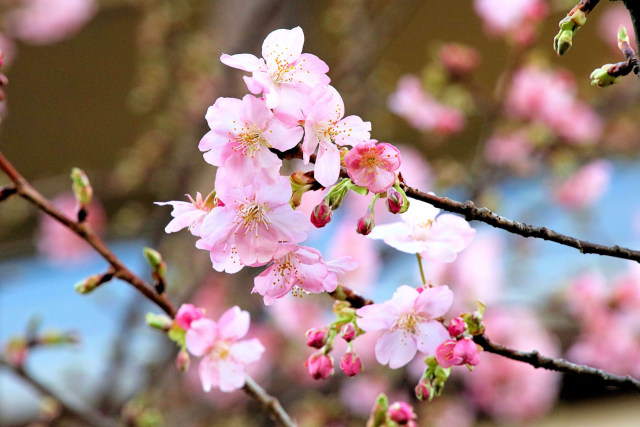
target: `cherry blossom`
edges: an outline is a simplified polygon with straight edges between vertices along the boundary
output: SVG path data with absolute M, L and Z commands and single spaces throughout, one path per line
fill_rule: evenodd
M 529 30 L 527 27 L 531 22 L 539 21 L 546 16 L 547 10 L 546 4 L 540 0 L 474 0 L 474 7 L 479 16 L 484 20 L 486 30 L 492 34 L 500 35 L 510 33 L 514 34 L 520 31 Z
M 319 251 L 310 247 L 299 246 L 291 243 L 281 243 L 273 255 L 273 261 L 268 268 L 255 278 L 252 292 L 256 292 L 263 296 L 266 305 L 271 305 L 276 299 L 281 298 L 292 290 L 294 295 L 306 293 L 319 293 L 325 291 L 332 292 L 337 286 L 336 275 L 329 271 Z
M 211 211 L 211 207 L 207 206 L 200 193 L 197 191 L 195 201 L 189 194 L 187 196 L 191 202 L 178 201 L 160 202 L 155 202 L 155 204 L 160 206 L 169 205 L 173 207 L 171 214 L 174 219 L 169 222 L 165 228 L 165 233 L 171 233 L 176 232 L 188 227 L 190 232 L 195 236 L 199 236 L 202 223 L 207 214 Z
M 563 206 L 567 208 L 585 208 L 591 206 L 599 200 L 608 187 L 612 172 L 612 166 L 610 162 L 603 160 L 597 160 L 587 164 L 581 168 L 573 175 L 559 185 L 554 191 L 556 201 Z
M 409 253 L 419 253 L 423 259 L 440 262 L 451 262 L 455 260 L 458 253 L 467 247 L 475 235 L 475 231 L 463 218 L 450 214 L 438 214 L 440 210 L 427 203 L 417 200 L 412 200 L 409 208 L 401 217 L 402 221 L 384 225 L 377 226 L 368 236 L 374 239 L 382 239 L 391 246 L 401 251 Z
M 192 304 L 183 304 L 179 309 L 175 316 L 175 320 L 178 325 L 187 331 L 191 327 L 191 323 L 196 320 L 198 320 L 205 317 L 204 310 L 201 308 L 196 307 Z
M 375 140 L 368 141 L 359 143 L 346 154 L 344 159 L 348 174 L 351 179 L 355 184 L 365 187 L 370 191 L 376 193 L 381 193 L 387 191 L 393 184 L 395 180 L 395 172 L 400 166 L 401 162 L 399 150 L 391 144 L 385 143 L 379 143 Z
M 465 119 L 463 114 L 455 108 L 442 105 L 423 90 L 420 80 L 416 76 L 406 75 L 399 80 L 396 91 L 390 95 L 388 102 L 389 109 L 394 113 L 404 118 L 415 128 L 420 131 L 433 131 L 440 134 L 447 135 L 459 132 L 465 126 Z
M 318 149 L 318 153 L 315 164 L 314 178 L 321 184 L 326 187 L 330 186 L 335 183 L 339 176 L 340 168 L 340 154 L 337 145 L 349 145 L 354 146 L 361 142 L 369 140 L 371 128 L 370 122 L 363 122 L 361 118 L 354 116 L 344 118 L 344 103 L 340 95 L 331 85 L 326 88 L 317 88 L 310 96 L 316 100 L 305 109 L 304 138 L 302 146 L 304 163 L 309 163 L 311 155 Z
M 99 6 L 95 0 L 22 0 L 22 6 L 12 11 L 7 17 L 10 34 L 28 43 L 41 44 L 55 43 L 73 35 L 95 16 Z
M 376 360 L 382 364 L 394 369 L 404 366 L 413 359 L 417 351 L 429 354 L 434 354 L 436 347 L 450 337 L 447 329 L 435 319 L 444 315 L 451 306 L 453 299 L 453 294 L 447 286 L 440 286 L 426 289 L 421 292 L 407 285 L 399 287 L 390 300 L 383 303 L 368 305 L 357 310 L 358 319 L 357 323 L 360 328 L 367 332 L 382 330 L 383 334 L 378 340 L 375 347 Z
M 455 340 L 447 340 L 438 346 L 435 352 L 436 359 L 442 367 L 447 368 L 456 365 L 461 365 L 466 364 L 472 366 L 478 365 L 479 361 L 479 353 L 478 348 L 471 338 L 466 337 L 457 341 Z
M 299 126 L 286 125 L 276 118 L 264 101 L 251 95 L 246 95 L 242 100 L 231 98 L 219 98 L 207 111 L 206 118 L 211 130 L 200 140 L 199 149 L 205 151 L 204 158 L 208 163 L 220 167 L 217 174 L 224 173 L 234 177 L 226 182 L 236 186 L 248 185 L 256 176 L 269 183 L 277 181 L 282 162 L 277 155 L 268 149 L 272 147 L 284 151 L 292 148 L 302 139 L 303 129 Z
M 229 392 L 241 388 L 245 383 L 245 364 L 259 360 L 265 349 L 258 339 L 240 340 L 248 333 L 250 322 L 250 316 L 248 312 L 241 310 L 237 305 L 224 312 L 218 322 L 204 318 L 192 321 L 190 327 L 186 333 L 186 345 L 189 352 L 195 356 L 202 356 L 199 368 L 199 373 L 203 389 L 208 392 L 215 387 L 224 392 Z
M 262 46 L 262 59 L 250 54 L 222 55 L 220 59 L 225 65 L 252 73 L 252 77 L 243 77 L 249 90 L 255 94 L 263 93 L 268 108 L 275 109 L 280 114 L 289 118 L 291 122 L 305 119 L 301 114 L 300 107 L 306 101 L 306 97 L 312 88 L 318 85 L 329 85 L 330 79 L 326 75 L 329 69 L 325 62 L 311 54 L 303 54 L 304 34 L 300 27 L 296 27 L 290 30 L 284 29 L 275 30 L 266 37 Z
M 289 203 L 292 193 L 290 182 L 287 177 L 280 177 L 274 185 L 269 185 L 258 179 L 248 186 L 233 188 L 218 176 L 216 183 L 217 195 L 224 205 L 213 210 L 204 220 L 201 230 L 202 241 L 198 243 L 197 247 L 210 250 L 213 263 L 228 262 L 234 255 L 244 265 L 264 264 L 272 259 L 280 241 L 298 243 L 305 239 L 310 222 L 305 215 L 292 209 Z

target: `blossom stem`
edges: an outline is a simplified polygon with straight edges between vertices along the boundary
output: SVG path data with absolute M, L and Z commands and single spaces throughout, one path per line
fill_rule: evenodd
M 245 384 L 242 389 L 267 412 L 272 420 L 280 426 L 287 427 L 295 427 L 296 424 L 285 411 L 278 400 L 274 397 L 267 394 L 265 390 L 248 375 L 246 375 Z
M 63 410 L 62 416 L 66 415 L 75 419 L 87 425 L 103 427 L 114 427 L 122 425 L 114 420 L 107 417 L 102 414 L 92 410 L 79 408 L 71 404 L 67 403 L 59 397 L 50 389 L 33 378 L 20 366 L 16 366 L 0 358 L 0 366 L 4 367 L 12 372 L 34 388 L 41 394 L 54 398 L 61 406 Z
M 65 215 L 53 205 L 24 179 L 0 151 L 0 167 L 15 185 L 16 194 L 29 201 L 46 214 L 52 217 L 91 245 L 113 268 L 113 276 L 130 284 L 146 297 L 160 307 L 166 313 L 173 317 L 175 313 L 174 307 L 166 296 L 157 294 L 145 281 L 133 273 L 105 244 L 86 223 L 78 223 Z
M 422 260 L 420 253 L 416 253 L 417 260 L 421 277 L 422 281 L 422 282 L 425 286 L 427 283 L 423 267 Z

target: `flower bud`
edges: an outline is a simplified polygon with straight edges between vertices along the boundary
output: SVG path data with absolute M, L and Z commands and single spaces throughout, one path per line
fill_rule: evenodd
M 407 203 L 406 197 L 395 188 L 391 186 L 387 191 L 386 205 L 389 211 L 394 214 L 402 213 L 406 211 L 406 209 L 403 209 Z
M 404 402 L 395 402 L 389 406 L 387 413 L 390 419 L 396 423 L 400 425 L 406 425 L 410 423 L 416 416 L 411 405 Z
M 610 72 L 614 66 L 615 68 L 616 64 L 606 64 L 601 67 L 593 71 L 590 76 L 591 80 L 591 85 L 600 87 L 604 87 L 612 85 L 616 83 L 621 79 L 621 75 L 614 76 L 610 74 Z
M 554 49 L 560 57 L 565 54 L 572 45 L 572 37 L 586 22 L 587 18 L 586 13 L 580 9 L 574 8 L 568 15 L 559 22 L 560 32 L 554 37 Z
M 71 172 L 70 176 L 72 180 L 72 190 L 76 199 L 80 205 L 85 206 L 89 204 L 91 200 L 93 194 L 93 190 L 89 180 L 87 176 L 84 171 L 78 168 L 74 167 Z
M 356 329 L 353 323 L 349 322 L 349 323 L 344 324 L 341 329 L 340 333 L 342 337 L 345 341 L 350 342 L 355 338 L 356 333 Z
M 624 49 L 624 45 L 626 44 L 630 44 L 630 40 L 625 26 L 624 25 L 620 25 L 619 27 L 617 36 L 618 46 L 621 51 Z
M 305 362 L 305 366 L 307 366 L 309 373 L 313 378 L 317 380 L 322 379 L 326 379 L 333 374 L 334 366 L 333 358 L 330 356 L 323 353 L 315 353 L 308 358 Z
M 164 292 L 166 286 L 165 282 L 166 264 L 163 260 L 161 254 L 157 251 L 151 248 L 145 247 L 143 249 L 143 253 L 152 269 L 152 276 L 156 283 L 156 290 L 159 295 Z
M 307 338 L 307 346 L 314 348 L 319 349 L 323 347 L 327 341 L 327 332 L 326 328 L 319 329 L 317 328 L 313 328 L 308 330 L 306 334 Z
M 87 294 L 94 290 L 98 285 L 100 283 L 100 279 L 102 275 L 96 274 L 76 283 L 74 286 L 74 290 L 78 293 L 83 294 Z
M 311 221 L 314 226 L 318 228 L 322 228 L 331 221 L 332 215 L 332 210 L 330 206 L 329 206 L 324 199 L 322 202 L 313 209 L 311 216 Z
M 422 377 L 419 382 L 415 388 L 415 392 L 416 398 L 420 401 L 426 401 L 430 400 L 431 396 L 431 385 Z
M 205 317 L 203 308 L 198 308 L 191 304 L 183 304 L 179 309 L 175 316 L 175 321 L 182 329 L 187 330 L 189 329 L 192 322 L 199 319 Z
M 365 215 L 358 220 L 356 232 L 363 235 L 368 235 L 372 231 L 375 226 L 373 210 L 368 209 Z
M 356 375 L 362 370 L 362 366 L 360 358 L 352 352 L 348 352 L 342 355 L 340 366 L 343 371 L 347 376 L 351 377 Z
M 451 337 L 454 338 L 458 337 L 466 331 L 466 323 L 463 318 L 459 316 L 451 320 L 448 326 L 448 331 Z
M 183 348 L 179 351 L 179 352 L 176 358 L 176 366 L 178 370 L 182 372 L 186 372 L 188 370 L 190 363 L 190 357 L 187 351 Z
M 149 326 L 159 330 L 168 331 L 171 327 L 173 323 L 172 319 L 165 315 L 160 315 L 152 313 L 147 313 L 145 317 L 145 321 Z

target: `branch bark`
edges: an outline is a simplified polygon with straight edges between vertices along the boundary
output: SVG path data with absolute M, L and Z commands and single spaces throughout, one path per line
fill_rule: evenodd
M 264 389 L 249 376 L 247 375 L 245 379 L 245 384 L 242 389 L 254 400 L 261 406 L 264 411 L 268 413 L 271 419 L 280 426 L 285 427 L 296 427 L 297 424 L 292 420 L 283 408 L 278 400 L 266 393 Z

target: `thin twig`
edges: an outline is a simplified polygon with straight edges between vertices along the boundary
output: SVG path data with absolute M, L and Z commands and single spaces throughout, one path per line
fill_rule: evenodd
M 526 352 L 516 350 L 491 342 L 485 335 L 479 335 L 474 337 L 474 341 L 482 347 L 485 351 L 499 355 L 510 359 L 527 363 L 536 368 L 541 368 L 570 374 L 596 378 L 608 385 L 612 385 L 624 390 L 629 390 L 640 392 L 640 381 L 630 376 L 620 376 L 609 373 L 603 370 L 587 366 L 572 363 L 560 358 L 552 358 L 541 355 L 536 351 Z
M 21 367 L 15 366 L 8 362 L 0 358 L 0 365 L 10 371 L 37 390 L 41 394 L 54 398 L 63 407 L 63 412 L 87 425 L 93 426 L 110 427 L 121 426 L 121 424 L 114 420 L 106 417 L 98 412 L 88 409 L 82 409 L 66 402 L 59 397 L 51 390 L 46 386 L 33 378 Z
M 69 218 L 56 208 L 43 196 L 29 184 L 0 152 L 0 167 L 15 185 L 17 194 L 29 201 L 45 213 L 54 218 L 83 239 L 93 247 L 114 269 L 114 276 L 132 285 L 149 300 L 153 302 L 169 315 L 173 317 L 175 310 L 171 303 L 165 295 L 159 295 L 143 280 L 126 267 L 93 231 L 86 223 L 79 223 Z
M 261 406 L 269 415 L 274 422 L 283 427 L 295 427 L 296 423 L 293 421 L 282 407 L 278 400 L 266 393 L 264 389 L 249 376 L 247 375 L 245 379 L 245 383 L 243 390 Z

